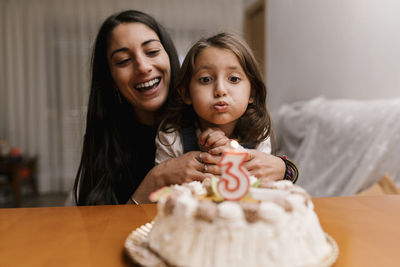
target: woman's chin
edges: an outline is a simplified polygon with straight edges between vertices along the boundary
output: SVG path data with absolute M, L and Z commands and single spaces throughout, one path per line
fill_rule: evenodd
M 143 110 L 145 110 L 151 112 L 155 112 L 159 110 L 163 105 L 165 101 L 165 98 L 161 99 L 153 99 L 149 101 L 146 101 L 146 103 L 143 103 Z

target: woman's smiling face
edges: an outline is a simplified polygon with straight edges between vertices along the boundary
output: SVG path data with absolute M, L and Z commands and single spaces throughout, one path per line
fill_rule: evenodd
M 111 74 L 113 78 L 116 88 L 132 105 L 134 109 L 138 120 L 145 124 L 153 124 L 156 111 L 163 105 L 167 98 L 171 77 L 170 60 L 159 38 L 155 32 L 147 26 L 141 23 L 135 22 L 133 23 L 124 23 L 117 26 L 111 34 L 107 52 L 107 58 Z

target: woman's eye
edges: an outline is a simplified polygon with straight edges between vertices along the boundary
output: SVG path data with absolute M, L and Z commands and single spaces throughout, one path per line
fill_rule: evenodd
M 234 83 L 238 83 L 241 79 L 239 77 L 235 76 L 231 76 L 229 79 L 230 81 Z
M 156 55 L 161 51 L 158 49 L 154 50 L 152 50 L 146 53 L 148 56 L 155 56 Z
M 199 80 L 200 82 L 205 84 L 211 82 L 211 78 L 209 77 L 203 77 L 199 78 Z
M 129 62 L 130 60 L 130 58 L 126 58 L 128 59 L 125 59 L 117 61 L 117 63 L 115 64 L 119 65 L 123 65 Z

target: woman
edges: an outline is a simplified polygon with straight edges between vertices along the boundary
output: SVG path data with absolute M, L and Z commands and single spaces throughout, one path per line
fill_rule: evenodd
M 168 160 L 154 167 L 156 130 L 167 99 L 173 94 L 177 93 L 174 89 L 174 81 L 179 69 L 179 62 L 175 47 L 165 29 L 150 16 L 142 12 L 130 10 L 110 16 L 102 25 L 96 39 L 92 60 L 92 78 L 82 156 L 74 186 L 75 201 L 79 205 L 138 203 L 148 202 L 148 194 L 156 189 L 166 185 L 204 179 L 207 174 L 203 172 L 204 163 L 214 164 L 219 158 L 203 152 L 201 163 L 198 151 L 188 152 L 180 157 Z M 284 178 L 285 164 L 280 158 L 252 151 L 246 164 L 251 174 L 276 180 Z

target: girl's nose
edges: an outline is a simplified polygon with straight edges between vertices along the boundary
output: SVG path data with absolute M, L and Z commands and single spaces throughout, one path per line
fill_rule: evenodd
M 226 86 L 223 81 L 219 80 L 218 79 L 215 85 L 214 96 L 217 97 L 221 97 L 226 95 L 227 93 Z
M 149 61 L 149 60 L 144 57 L 137 57 L 136 60 L 136 64 L 135 68 L 136 72 L 141 74 L 150 72 L 152 71 L 152 67 Z

